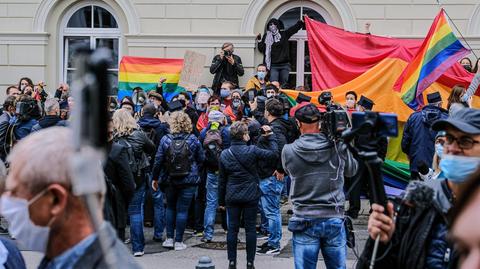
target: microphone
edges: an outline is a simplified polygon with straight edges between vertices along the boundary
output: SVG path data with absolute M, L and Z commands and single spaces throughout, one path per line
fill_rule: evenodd
M 416 207 L 422 208 L 426 208 L 432 205 L 434 197 L 434 192 L 433 188 L 426 183 L 422 181 L 413 181 L 408 184 L 405 190 L 402 200 L 406 205 Z
M 419 162 L 418 168 L 418 172 L 423 175 L 427 175 L 429 173 L 430 169 L 426 163 L 423 160 Z

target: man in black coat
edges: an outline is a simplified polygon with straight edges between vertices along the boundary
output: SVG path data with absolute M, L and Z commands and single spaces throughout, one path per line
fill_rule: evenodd
M 60 106 L 57 100 L 53 98 L 49 99 L 47 99 L 44 104 L 45 116 L 41 119 L 39 120 L 37 124 L 32 127 L 32 132 L 38 131 L 42 129 L 54 126 L 60 126 L 64 127 L 68 125 L 66 121 L 61 119 L 60 116 Z
M 210 69 L 210 73 L 215 75 L 213 80 L 212 89 L 216 95 L 220 95 L 220 91 L 221 85 L 224 81 L 228 81 L 232 82 L 238 86 L 239 83 L 238 76 L 244 76 L 244 68 L 240 57 L 234 54 L 234 47 L 232 43 L 227 42 L 223 44 L 222 49 L 219 54 L 214 57 L 212 61 Z

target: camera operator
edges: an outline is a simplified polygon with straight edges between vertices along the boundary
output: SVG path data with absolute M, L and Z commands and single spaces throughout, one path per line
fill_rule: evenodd
M 232 43 L 227 42 L 223 44 L 220 53 L 213 58 L 212 63 L 210 69 L 210 73 L 215 75 L 213 80 L 212 89 L 216 95 L 220 95 L 220 90 L 221 86 L 224 81 L 228 81 L 232 82 L 237 85 L 239 84 L 238 76 L 244 76 L 244 68 L 240 57 L 234 54 L 234 47 Z
M 312 104 L 304 103 L 293 108 L 291 112 L 294 116 L 302 134 L 294 143 L 285 145 L 282 154 L 282 162 L 285 172 L 290 176 L 292 183 L 291 194 L 294 216 L 290 219 L 288 227 L 293 234 L 293 251 L 296 269 L 306 268 L 304 269 L 316 268 L 320 248 L 327 268 L 346 268 L 346 233 L 344 225 L 344 207 L 345 199 L 343 191 L 344 175 L 353 176 L 357 169 L 357 162 L 349 151 L 344 143 L 331 141 L 320 129 L 321 112 Z
M 409 185 L 400 205 L 395 205 L 389 201 L 386 209 L 378 204 L 372 204 L 372 213 L 369 218 L 368 231 L 370 236 L 357 268 L 368 268 L 372 248 L 373 240 L 380 236 L 380 246 L 377 255 L 385 257 L 376 261 L 375 268 L 456 268 L 451 265 L 455 261 L 453 245 L 446 239 L 449 225 L 448 216 L 452 213 L 451 209 L 454 204 L 461 188 L 470 175 L 474 173 L 480 164 L 480 110 L 465 108 L 453 114 L 450 118 L 436 121 L 432 126 L 433 131 L 446 131 L 443 157 L 440 163 L 442 173 L 437 180 L 425 182 L 414 181 Z
M 37 124 L 38 122 L 36 118 L 39 118 L 40 114 L 40 108 L 35 100 L 31 96 L 25 95 L 20 96 L 15 105 L 16 109 L 15 115 L 10 121 L 10 127 L 13 132 L 15 141 L 22 139 L 31 133 L 33 126 Z

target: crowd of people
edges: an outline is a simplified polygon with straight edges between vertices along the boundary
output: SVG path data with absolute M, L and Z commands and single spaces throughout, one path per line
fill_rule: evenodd
M 258 36 L 259 48 L 265 54 L 265 64 L 260 64 L 244 89 L 238 86 L 238 79 L 244 72 L 240 57 L 233 54 L 234 45 L 226 42 L 213 61 L 210 71 L 215 74 L 212 87 L 201 86 L 194 92 L 181 92 L 170 101 L 164 100 L 161 77 L 157 89 L 135 89 L 146 93 L 148 99 L 140 105 L 128 96 L 118 100 L 113 95 L 107 104 L 109 112 L 107 157 L 103 164 L 105 187 L 102 212 L 106 223 L 101 229 L 110 236 L 108 244 L 121 259 L 115 261 L 119 268 L 137 268 L 131 254 L 127 255 L 126 245 L 130 244 L 132 256 L 144 256 L 145 243 L 144 226 L 154 227 L 153 241 L 180 252 L 188 247 L 183 240 L 187 229 L 206 243 L 214 241 L 215 228 L 221 227 L 226 233 L 228 268 L 237 268 L 237 247 L 240 227 L 245 228 L 247 268 L 254 268 L 255 255 L 275 255 L 281 252 L 282 226 L 281 206 L 290 200 L 294 212 L 287 226 L 292 235 L 295 268 L 316 268 L 320 251 L 328 268 L 346 268 L 348 229 L 345 218 L 357 218 L 361 209 L 360 194 L 368 185 L 370 174 L 363 160 L 349 146 L 359 150 L 372 150 L 371 136 L 359 134 L 351 143 L 332 138 L 324 128 L 325 107 L 312 104 L 309 97 L 301 93 L 293 105 L 281 89 L 287 89 L 288 52 L 283 43 L 304 25 L 301 20 L 289 29 L 280 31 L 279 21 L 269 21 L 264 37 Z M 480 153 L 480 111 L 469 107 L 480 80 L 478 72 L 467 90 L 459 85 L 453 88 L 445 110 L 438 91 L 427 95 L 428 104 L 410 116 L 405 125 L 401 147 L 410 159 L 411 181 L 402 197 L 384 206 L 372 202 L 368 226 L 370 236 L 356 268 L 368 268 L 374 239 L 380 237 L 378 268 L 447 268 L 459 264 L 467 268 L 479 267 L 478 249 L 480 233 L 470 226 L 478 218 L 475 212 L 480 203 L 478 192 Z M 99 253 L 101 244 L 88 222 L 88 213 L 80 198 L 72 193 L 72 176 L 67 164 L 74 154 L 69 127 L 75 103 L 67 84 L 61 84 L 51 98 L 43 81 L 35 84 L 28 78 L 22 78 L 18 84 L 7 88 L 0 123 L 0 157 L 9 168 L 0 205 L 0 213 L 11 225 L 1 228 L 28 248 L 46 254 L 40 268 L 60 268 L 67 263 L 79 265 L 108 262 Z M 350 90 L 345 96 L 346 103 L 336 105 L 345 111 L 352 126 L 352 112 L 372 111 L 376 101 Z M 4 241 L 14 268 L 22 268 L 23 261 L 15 247 Z M 380 136 L 373 148 L 380 159 L 385 159 L 389 140 Z M 347 198 L 350 206 L 345 208 Z

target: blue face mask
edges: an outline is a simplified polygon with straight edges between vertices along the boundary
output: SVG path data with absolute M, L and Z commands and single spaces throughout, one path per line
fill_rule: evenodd
M 264 80 L 266 76 L 266 72 L 260 71 L 256 73 L 258 74 L 257 75 L 258 79 L 263 80 Z
M 455 183 L 463 183 L 472 174 L 476 171 L 480 164 L 480 157 L 470 157 L 453 155 L 449 155 L 445 154 L 441 160 L 439 165 L 443 175 L 449 180 Z
M 442 158 L 443 152 L 443 145 L 439 144 L 441 143 L 436 143 L 438 144 L 435 144 L 435 151 L 438 157 Z
M 230 90 L 228 89 L 223 88 L 220 90 L 220 94 L 221 98 L 227 98 L 230 94 Z

